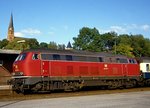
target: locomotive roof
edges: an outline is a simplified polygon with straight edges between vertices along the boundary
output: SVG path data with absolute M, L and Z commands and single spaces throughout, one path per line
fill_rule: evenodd
M 110 57 L 114 56 L 119 57 L 125 57 L 127 56 L 119 55 L 115 55 L 111 53 L 105 52 L 92 52 L 88 51 L 76 50 L 64 50 L 50 49 L 29 49 L 27 50 L 22 51 L 25 52 L 35 52 L 48 53 L 52 53 L 67 54 L 80 55 L 84 55 L 99 56 L 106 56 Z

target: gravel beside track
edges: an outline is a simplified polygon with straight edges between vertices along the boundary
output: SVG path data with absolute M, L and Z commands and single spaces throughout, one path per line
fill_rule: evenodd
M 143 88 L 138 88 L 124 89 L 108 90 L 97 90 L 93 89 L 87 90 L 82 90 L 78 92 L 69 92 L 57 91 L 50 93 L 47 92 L 47 93 L 30 94 L 26 95 L 20 94 L 16 94 L 15 92 L 11 92 L 13 91 L 6 89 L 8 90 L 0 90 L 0 101 L 7 101 L 22 100 L 40 99 L 54 98 L 65 97 L 81 96 L 92 95 L 108 94 L 119 93 L 133 92 L 142 91 L 150 91 L 150 87 L 141 87 Z

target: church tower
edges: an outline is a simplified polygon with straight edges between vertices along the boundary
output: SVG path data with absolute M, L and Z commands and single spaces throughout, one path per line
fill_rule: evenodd
M 13 41 L 15 37 L 14 36 L 14 32 L 13 19 L 13 15 L 11 14 L 10 22 L 9 25 L 8 30 L 7 39 L 10 43 L 11 42 Z

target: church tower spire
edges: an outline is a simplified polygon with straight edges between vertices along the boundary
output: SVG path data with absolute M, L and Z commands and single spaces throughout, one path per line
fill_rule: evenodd
M 7 40 L 10 42 L 14 40 L 14 32 L 13 19 L 13 14 L 11 13 L 10 21 L 9 25 L 8 30 Z

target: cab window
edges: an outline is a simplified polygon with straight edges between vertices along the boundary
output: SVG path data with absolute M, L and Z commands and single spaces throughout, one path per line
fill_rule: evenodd
M 37 54 L 33 54 L 32 59 L 35 60 L 39 59 L 39 55 Z
M 28 54 L 24 53 L 22 54 L 21 54 L 17 57 L 15 61 L 18 61 L 25 60 L 25 59 L 27 55 Z
M 129 59 L 129 63 L 134 64 L 136 64 L 136 61 L 133 59 Z
M 17 61 L 18 61 L 20 57 L 20 55 L 18 55 L 18 57 L 14 60 Z

